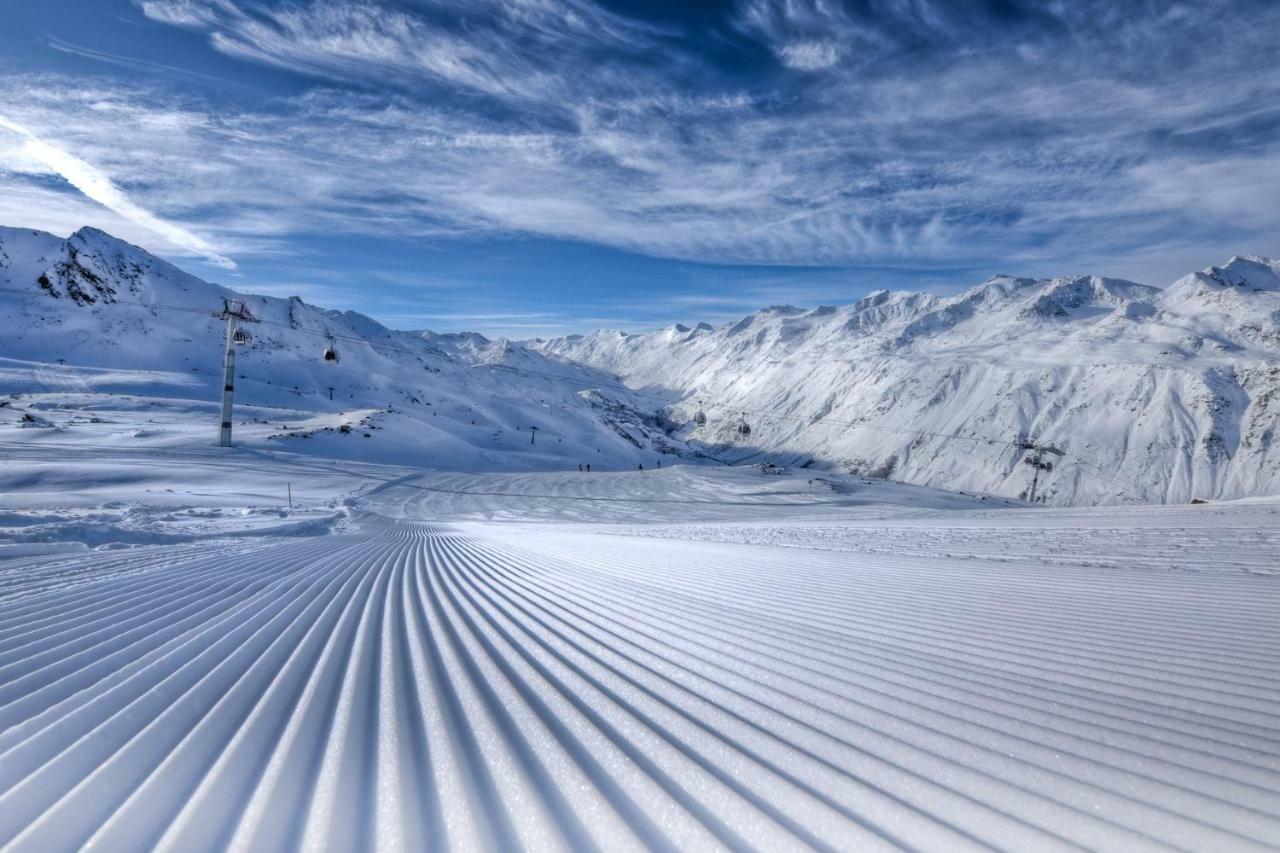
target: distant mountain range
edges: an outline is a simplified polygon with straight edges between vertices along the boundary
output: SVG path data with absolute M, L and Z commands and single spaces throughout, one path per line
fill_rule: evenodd
M 809 310 L 777 305 L 720 327 L 675 325 L 646 335 L 607 331 L 530 343 L 530 348 L 617 374 L 633 387 L 666 393 L 678 401 L 671 416 L 685 425 L 676 436 L 711 443 L 733 443 L 735 426 L 744 418 L 751 426 L 750 441 L 728 455 L 748 458 L 760 448 L 798 460 L 817 458 L 843 469 L 951 489 L 1023 495 L 1034 474 L 1022 442 L 1056 445 L 1066 456 L 1043 455 L 1055 468 L 1042 474 L 1039 496 L 1054 504 L 1131 500 L 1170 502 L 1280 494 L 1280 263 L 1263 257 L 1234 257 L 1226 264 L 1186 276 L 1165 289 L 1091 276 L 1033 279 L 998 276 L 955 297 L 879 290 L 850 305 Z M 691 422 L 700 398 L 708 421 L 703 427 Z
M 358 313 L 320 309 L 297 299 L 245 296 L 199 279 L 101 231 L 85 228 L 66 238 L 29 230 L 0 227 L 0 344 L 6 364 L 56 363 L 99 369 L 83 392 L 216 401 L 224 324 L 210 315 L 227 298 L 242 299 L 263 322 L 247 326 L 254 340 L 239 352 L 241 404 L 358 414 L 381 430 L 375 442 L 360 443 L 328 426 L 278 435 L 288 449 L 456 469 L 557 469 L 583 461 L 628 468 L 675 457 L 808 464 L 944 488 L 1025 497 L 1034 472 L 1025 444 L 1052 445 L 1064 454 L 1044 454 L 1037 497 L 1049 503 L 1178 502 L 1280 493 L 1280 262 L 1260 257 L 1237 257 L 1161 288 L 1091 276 L 1033 279 L 998 276 L 955 297 L 879 290 L 852 304 L 811 309 L 775 305 L 720 327 L 676 325 L 643 335 L 609 331 L 529 342 L 493 341 L 478 334 L 391 330 Z M 336 365 L 319 357 L 331 340 L 342 357 Z M 58 380 L 38 370 L 28 392 Z

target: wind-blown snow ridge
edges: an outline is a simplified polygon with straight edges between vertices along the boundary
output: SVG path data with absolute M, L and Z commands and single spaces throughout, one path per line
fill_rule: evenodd
M 1165 290 L 1092 275 L 1039 279 L 998 276 L 956 297 L 877 291 L 851 305 L 803 311 L 788 306 L 769 308 L 715 329 L 673 327 L 649 334 L 624 335 L 610 331 L 530 343 L 533 348 L 617 374 L 633 387 L 658 390 L 677 400 L 671 417 L 687 425 L 679 437 L 713 444 L 730 443 L 740 411 L 753 420 L 750 444 L 721 455 L 749 459 L 760 453 L 814 459 L 848 470 L 941 487 L 1025 495 L 1032 473 L 1016 443 L 1027 438 L 1056 445 L 1069 454 L 1042 478 L 1039 498 L 1053 503 L 1176 502 L 1280 493 L 1280 450 L 1274 427 L 1280 417 L 1280 262 L 1248 255 L 1185 277 Z M 705 428 L 690 423 L 699 398 L 709 418 Z M 954 434 L 1009 444 L 944 438 Z
M 9 561 L 0 572 L 0 844 L 14 850 L 99 849 L 592 849 L 1264 849 L 1280 835 L 1280 677 L 1273 577 L 1040 565 L 979 544 L 977 556 L 847 554 L 412 521 L 434 515 L 426 479 L 399 478 L 359 504 L 351 531 L 310 540 L 108 552 Z M 1005 513 L 948 518 L 893 521 L 887 529 L 935 530 L 941 551 L 969 541 L 966 530 L 1031 536 L 1047 515 L 1023 512 L 1006 528 Z M 1225 524 L 1184 518 L 1229 554 L 1249 514 L 1217 509 Z M 1146 529 L 1148 518 L 1096 514 L 1091 524 Z M 1115 557 L 1142 551 L 1142 541 L 1117 535 Z M 1166 543 L 1188 534 L 1164 514 Z

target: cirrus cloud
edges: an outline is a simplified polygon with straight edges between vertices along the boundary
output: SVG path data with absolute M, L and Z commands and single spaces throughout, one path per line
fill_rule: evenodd
M 217 252 L 212 244 L 186 228 L 161 218 L 136 203 L 103 172 L 88 162 L 38 137 L 25 127 L 0 114 L 0 129 L 17 135 L 21 141 L 21 155 L 54 171 L 87 197 L 134 223 L 158 235 L 174 246 L 205 258 L 210 263 L 229 270 L 236 270 L 235 262 Z
M 1168 241 L 1170 233 L 1208 254 L 1224 244 L 1254 251 L 1280 221 L 1269 183 L 1248 176 L 1280 173 L 1280 81 L 1255 69 L 1278 19 L 1268 5 L 1211 0 L 1193 8 L 1152 3 L 962 4 L 907 0 L 844 4 L 828 0 L 741 0 L 705 31 L 633 20 L 585 0 L 435 0 L 411 4 L 322 0 L 146 0 L 138 7 L 154 24 L 200 33 L 218 54 L 265 69 L 284 69 L 311 82 L 300 95 L 212 102 L 174 87 L 29 75 L 0 80 L 0 110 L 86 165 L 96 163 L 142 212 L 161 208 L 240 252 L 279 252 L 297 234 L 340 233 L 461 238 L 529 234 L 596 244 L 667 258 L 713 263 L 842 266 L 862 264 L 960 265 L 998 258 L 1053 267 L 1115 262 Z M 723 46 L 774 64 L 746 76 L 708 46 Z M 1194 197 L 1169 191 L 1181 176 L 1196 176 Z M 1230 153 L 1230 180 L 1210 167 Z M 1225 218 L 1226 205 L 1248 208 L 1248 216 Z

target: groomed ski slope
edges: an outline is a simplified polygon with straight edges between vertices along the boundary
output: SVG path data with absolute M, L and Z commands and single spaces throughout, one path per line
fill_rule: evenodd
M 887 486 L 891 505 L 808 495 L 804 478 L 669 470 L 589 475 L 429 475 L 392 477 L 349 503 L 350 518 L 327 535 L 194 542 L 0 560 L 0 843 L 9 850 L 104 849 L 762 849 L 1265 849 L 1280 842 L 1280 557 L 1275 502 L 1116 511 L 917 507 Z M 1172 555 L 1184 543 L 1194 555 L 1184 564 L 1151 556 L 1157 541 Z

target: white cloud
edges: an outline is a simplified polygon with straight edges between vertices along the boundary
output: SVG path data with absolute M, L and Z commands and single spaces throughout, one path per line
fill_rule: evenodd
M 589 0 L 559 0 L 555 2 L 508 2 L 504 0 L 443 0 L 409 11 L 373 0 L 308 0 L 279 6 L 257 0 L 216 0 L 207 6 L 193 5 L 192 0 L 142 0 L 141 11 L 153 20 L 208 31 L 211 45 L 229 55 L 339 80 L 369 80 L 413 86 L 426 78 L 495 96 L 549 102 L 571 92 L 573 79 L 558 72 L 560 54 L 606 44 L 620 52 L 647 48 L 656 29 L 608 12 Z
M 216 21 L 219 10 L 226 8 L 226 4 L 218 0 L 141 0 L 140 6 L 145 15 L 159 22 L 177 26 L 196 27 L 210 24 Z
M 0 78 L 0 111 L 27 128 L 57 128 L 58 144 L 129 189 L 134 206 L 200 225 L 224 254 L 278 251 L 291 235 L 333 232 L 428 237 L 517 233 L 564 238 L 693 261 L 763 264 L 959 266 L 992 256 L 1041 262 L 1126 256 L 1173 223 L 1188 240 L 1277 221 L 1275 199 L 1250 190 L 1249 165 L 1269 166 L 1280 148 L 1273 135 L 1255 130 L 1251 152 L 1231 175 L 1195 167 L 1222 157 L 1249 121 L 1265 130 L 1280 78 L 1255 73 L 1248 48 L 1267 30 L 1201 11 L 1192 23 L 1206 34 L 1238 30 L 1239 51 L 1163 52 L 1164 20 L 1066 19 L 1051 33 L 1095 26 L 1089 60 L 1031 35 L 1007 42 L 1033 49 L 982 49 L 982 38 L 948 47 L 965 32 L 945 4 L 916 0 L 884 0 L 881 28 L 830 0 L 746 1 L 738 29 L 793 67 L 763 70 L 744 92 L 666 35 L 618 18 L 583 0 L 442 0 L 428 5 L 302 0 L 274 6 L 258 0 L 147 0 L 142 9 L 154 19 L 195 28 L 228 54 L 312 74 L 323 83 L 305 94 L 262 104 L 228 97 L 213 107 L 174 92 L 131 86 L 99 88 L 84 78 Z M 10 172 L 48 169 L 23 142 L 9 150 Z M 945 45 L 895 62 L 897 46 L 932 41 Z M 1251 215 L 1226 216 L 1224 205 L 1253 205 Z M 18 185 L 0 173 L 0 198 Z
M 39 138 L 23 126 L 0 114 L 0 128 L 16 134 L 22 139 L 20 153 L 26 158 L 25 162 L 38 161 L 62 177 L 87 197 L 131 221 L 159 235 L 176 246 L 202 256 L 211 263 L 232 270 L 236 268 L 235 262 L 218 253 L 210 243 L 185 228 L 162 219 L 135 203 L 101 171 L 82 159 Z M 15 165 L 23 166 L 24 161 L 20 160 Z
M 815 71 L 827 69 L 840 62 L 841 52 L 839 45 L 832 42 L 820 41 L 798 41 L 784 45 L 780 50 L 780 58 L 787 67 L 803 71 Z

